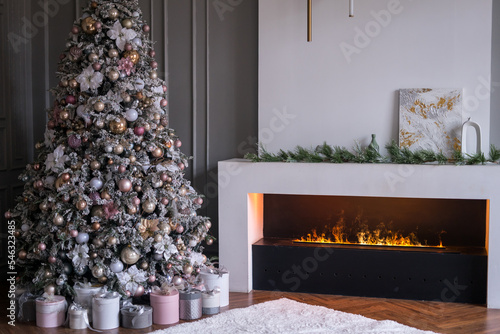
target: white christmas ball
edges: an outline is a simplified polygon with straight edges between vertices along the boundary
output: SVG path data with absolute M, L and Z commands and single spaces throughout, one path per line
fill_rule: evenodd
M 106 148 L 104 149 L 106 153 L 111 153 L 113 151 L 113 147 L 110 145 L 104 147 Z
M 89 234 L 87 233 L 79 233 L 76 238 L 77 243 L 81 244 L 86 243 L 89 241 Z
M 142 46 L 142 40 L 139 38 L 137 37 L 133 39 L 133 43 L 137 45 Z
M 121 261 L 118 261 L 111 263 L 110 266 L 111 271 L 115 273 L 118 273 L 123 271 L 124 267 L 123 263 Z
M 21 230 L 24 232 L 28 231 L 29 230 L 29 226 L 28 224 L 24 224 L 21 226 Z
M 93 178 L 92 180 L 91 178 L 90 185 L 91 187 L 97 189 L 95 190 L 100 190 L 102 188 L 103 184 L 103 182 L 98 178 Z
M 138 112 L 134 109 L 128 109 L 125 115 L 126 120 L 130 122 L 133 122 L 137 120 L 138 116 Z

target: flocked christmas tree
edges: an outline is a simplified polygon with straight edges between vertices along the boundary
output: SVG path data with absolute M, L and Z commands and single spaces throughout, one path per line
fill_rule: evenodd
M 180 284 L 182 280 L 194 285 L 200 268 L 207 261 L 202 251 L 202 242 L 212 243 L 213 239 L 207 235 L 210 225 L 208 218 L 196 215 L 203 201 L 183 175 L 189 159 L 180 151 L 181 141 L 169 127 L 165 83 L 158 78 L 155 52 L 148 38 L 150 27 L 144 22 L 137 0 L 94 0 L 85 8 L 83 17 L 75 22 L 60 61 L 58 70 L 59 86 L 52 90 L 55 97 L 54 107 L 48 111 L 48 122 L 44 142 L 37 143 L 35 160 L 20 177 L 26 183 L 23 194 L 15 208 L 5 215 L 16 220 L 16 229 L 20 285 L 70 296 L 74 283 L 86 280 L 107 285 L 109 289 L 128 295 L 140 296 L 154 285 L 166 283 Z

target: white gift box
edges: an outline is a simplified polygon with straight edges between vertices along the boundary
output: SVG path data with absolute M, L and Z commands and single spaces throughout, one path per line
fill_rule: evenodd
M 210 292 L 203 292 L 202 299 L 202 310 L 203 314 L 208 315 L 218 314 L 220 311 L 220 292 L 212 291 L 208 291 Z
M 111 329 L 118 328 L 120 324 L 120 295 L 116 292 L 105 292 L 93 296 L 92 303 L 92 311 L 93 327 L 97 330 L 106 330 Z
M 206 267 L 201 270 L 200 274 L 204 282 L 205 290 L 213 290 L 218 287 L 220 290 L 220 307 L 224 307 L 229 305 L 229 272 L 222 268 L 214 268 Z
M 98 284 L 84 283 L 79 283 L 79 282 L 74 285 L 74 289 L 76 293 L 76 295 L 73 302 L 87 309 L 88 317 L 90 322 L 92 322 L 92 297 L 101 291 L 102 285 Z

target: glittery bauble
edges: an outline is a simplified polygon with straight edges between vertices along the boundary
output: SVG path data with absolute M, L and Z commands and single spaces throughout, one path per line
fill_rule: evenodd
M 112 70 L 108 73 L 108 78 L 112 81 L 117 81 L 120 77 L 120 73 L 118 71 Z
M 87 209 L 87 202 L 84 200 L 79 200 L 76 204 L 77 209 L 81 211 L 85 210 L 86 207 Z
M 132 182 L 130 180 L 126 179 L 121 179 L 123 180 L 120 180 L 118 185 L 121 192 L 129 192 L 132 188 Z
M 101 165 L 99 161 L 95 160 L 90 163 L 90 167 L 92 170 L 96 170 L 100 169 Z
M 82 30 L 87 34 L 91 35 L 97 33 L 96 22 L 91 16 L 89 16 L 82 20 L 81 25 Z
M 64 222 L 64 217 L 58 214 L 56 214 L 53 219 L 53 221 L 54 225 L 59 226 L 61 226 Z
M 133 21 L 130 19 L 124 19 L 122 22 L 122 26 L 128 29 L 132 28 L 133 24 Z
M 96 278 L 102 277 L 104 274 L 104 270 L 103 268 L 98 266 L 94 266 L 92 269 L 92 275 Z
M 156 205 L 152 202 L 148 200 L 149 201 L 145 201 L 142 205 L 143 210 L 147 213 L 151 213 L 155 211 L 156 207 Z
M 184 265 L 183 270 L 184 273 L 186 274 L 190 274 L 192 273 L 194 268 L 193 267 L 192 265 Z
M 119 56 L 119 51 L 116 49 L 110 49 L 108 52 L 108 56 L 112 58 L 115 58 Z
M 158 63 L 156 61 L 152 61 L 150 64 L 150 66 L 154 69 L 156 69 L 158 67 Z
M 68 144 L 71 148 L 75 149 L 80 147 L 82 142 L 80 138 L 79 137 L 75 135 L 71 135 L 68 139 Z
M 187 187 L 186 189 L 183 185 L 179 190 L 179 194 L 182 196 L 186 196 L 187 194 L 187 190 L 188 192 Z
M 124 267 L 123 263 L 121 261 L 117 260 L 116 261 L 111 263 L 110 266 L 111 271 L 115 273 L 118 273 L 123 271 Z
M 104 128 L 105 124 L 103 120 L 102 119 L 98 119 L 95 123 L 96 127 L 100 129 Z
M 55 295 L 56 291 L 56 287 L 52 284 L 49 285 L 48 285 L 44 288 L 44 292 L 47 294 L 52 296 Z
M 105 104 L 101 101 L 99 101 L 94 104 L 94 110 L 98 112 L 102 112 L 105 108 Z
M 20 252 L 19 250 L 18 257 L 21 261 L 22 260 L 26 259 L 27 255 L 27 252 L 25 250 L 21 250 Z
M 130 50 L 132 51 L 127 51 L 122 55 L 126 58 L 128 58 L 133 62 L 131 63 L 136 64 L 138 63 L 140 59 L 140 55 L 138 51 L 134 50 Z
M 111 8 L 108 12 L 109 17 L 112 19 L 117 19 L 120 14 L 120 12 L 115 8 Z
M 150 57 L 154 58 L 156 56 L 156 52 L 154 50 L 150 50 L 149 54 L 150 56 Z
M 118 120 L 114 120 L 110 122 L 109 126 L 112 133 L 117 134 L 123 134 L 127 129 L 127 123 L 125 118 L 120 117 Z
M 134 296 L 136 297 L 140 297 L 144 294 L 145 290 L 143 286 L 142 285 L 138 285 L 135 291 Z
M 160 148 L 155 148 L 152 152 L 153 157 L 158 158 L 162 157 L 163 155 L 163 150 Z
M 178 276 L 174 276 L 172 280 L 172 283 L 176 286 L 178 286 L 182 284 L 182 278 Z
M 123 249 L 120 256 L 123 263 L 124 262 L 126 264 L 132 265 L 136 263 L 139 259 L 140 258 L 140 254 L 137 251 L 130 247 L 127 247 Z

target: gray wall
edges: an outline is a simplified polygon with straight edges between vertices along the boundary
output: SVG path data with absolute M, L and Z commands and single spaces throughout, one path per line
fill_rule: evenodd
M 152 40 L 156 41 L 156 58 L 159 64 L 159 71 L 168 82 L 170 123 L 182 139 L 184 153 L 194 156 L 186 175 L 196 189 L 207 196 L 201 214 L 210 215 L 213 223 L 212 234 L 218 236 L 217 221 L 217 161 L 241 156 L 252 147 L 257 135 L 257 7 L 258 0 L 139 0 L 144 16 L 152 27 Z M 0 37 L 2 41 L 0 57 L 0 91 L 3 97 L 0 103 L 0 208 L 2 222 L 4 209 L 12 206 L 14 194 L 22 192 L 22 184 L 17 181 L 17 176 L 27 163 L 33 160 L 33 147 L 36 142 L 42 140 L 46 122 L 45 109 L 52 105 L 53 99 L 48 90 L 57 85 L 56 72 L 59 55 L 63 49 L 74 19 L 81 14 L 81 7 L 87 4 L 88 0 L 42 0 L 46 3 L 56 1 L 58 8 L 52 7 L 46 22 L 35 20 L 44 17 L 43 10 L 38 1 L 22 0 L 0 0 Z M 36 33 L 24 37 L 22 30 L 25 21 L 35 23 Z M 14 33 L 26 39 L 15 48 L 8 40 L 8 33 Z M 207 250 L 214 255 L 218 248 L 216 244 Z M 6 224 L 2 223 L 2 233 L 5 238 Z
M 492 44 L 492 62 L 491 69 L 492 67 L 491 80 L 492 84 L 491 99 L 491 109 L 490 116 L 491 114 L 490 133 L 490 143 L 500 148 L 500 1 L 495 0 L 493 1 Z

